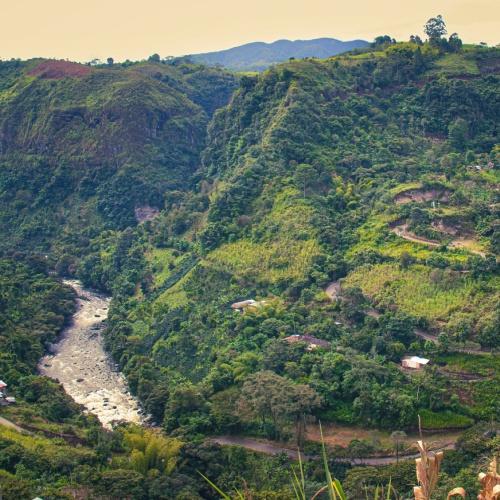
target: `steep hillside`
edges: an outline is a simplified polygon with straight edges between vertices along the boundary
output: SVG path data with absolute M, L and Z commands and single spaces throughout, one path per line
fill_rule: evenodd
M 206 53 L 190 55 L 189 58 L 195 62 L 212 66 L 220 65 L 228 69 L 239 71 L 261 71 L 274 64 L 286 61 L 290 58 L 298 59 L 307 57 L 324 58 L 329 57 L 358 48 L 368 47 L 368 42 L 362 40 L 342 41 L 331 38 L 319 38 L 311 40 L 278 40 L 271 43 L 255 42 L 224 50 Z
M 185 498 L 211 498 L 210 490 L 192 479 L 200 469 L 229 492 L 244 483 L 263 498 L 290 498 L 292 493 L 282 458 L 260 460 L 241 450 L 224 452 L 203 440 L 214 434 L 241 434 L 304 445 L 311 422 L 320 417 L 329 443 L 335 446 L 339 425 L 355 435 L 347 449 L 335 447 L 335 458 L 391 454 L 391 445 L 367 438 L 366 429 L 377 429 L 387 440 L 394 429 L 414 432 L 420 414 L 423 429 L 453 436 L 476 424 L 458 443 L 446 473 L 473 482 L 475 462 L 481 454 L 494 454 L 499 440 L 485 426 L 500 418 L 498 402 L 493 396 L 499 383 L 499 179 L 500 50 L 480 47 L 389 42 L 370 51 L 328 58 L 290 61 L 253 76 L 243 76 L 230 99 L 235 80 L 223 72 L 190 65 L 136 64 L 129 67 L 92 68 L 38 61 L 0 64 L 1 134 L 1 246 L 13 253 L 15 244 L 34 250 L 51 249 L 46 260 L 61 275 L 71 275 L 113 295 L 105 343 L 150 417 L 169 437 L 164 449 L 174 466 L 170 469 L 146 460 L 148 432 L 120 428 L 111 438 L 88 438 L 86 442 L 106 442 L 95 487 L 98 494 L 116 478 L 117 497 L 137 487 L 137 497 L 161 498 L 166 487 L 183 492 Z M 404 497 L 414 483 L 414 467 L 390 466 L 373 474 L 363 471 L 370 487 L 391 481 Z M 336 475 L 344 475 L 352 498 L 359 498 L 359 471 L 335 462 Z M 36 298 L 31 310 L 46 323 L 37 301 L 52 282 L 39 275 L 27 292 Z M 414 355 L 428 358 L 432 363 L 420 370 L 404 369 L 401 358 Z M 312 493 L 320 488 L 314 464 L 306 471 Z M 5 273 L 30 274 L 21 264 L 8 263 Z M 54 334 L 30 332 L 36 347 Z M 15 304 L 20 296 L 16 287 L 7 294 L 6 304 Z M 88 469 L 77 468 L 83 482 L 93 484 Z M 8 480 L 15 481 L 16 468 L 10 465 Z M 152 219 L 136 225 L 136 214 Z M 179 452 L 179 439 L 189 443 Z M 309 432 L 311 442 L 319 433 Z
M 4 62 L 0 64 L 0 224 L 3 248 L 28 247 L 42 250 L 55 246 L 69 246 L 73 252 L 79 252 L 90 235 L 94 235 L 104 228 L 120 228 L 135 224 L 134 209 L 140 207 L 162 208 L 164 192 L 188 187 L 193 174 L 199 167 L 199 156 L 205 142 L 206 126 L 215 109 L 227 103 L 235 84 L 233 77 L 219 70 L 212 70 L 199 66 L 142 63 L 129 66 L 91 67 L 63 61 L 33 60 L 26 62 Z M 62 245 L 56 240 L 66 238 Z
M 118 238 L 112 245 L 119 250 L 119 258 L 99 252 L 83 263 L 81 275 L 87 283 L 112 288 L 116 296 L 107 343 L 149 412 L 170 431 L 186 432 L 233 428 L 256 431 L 257 421 L 237 413 L 243 383 L 258 385 L 258 375 L 270 370 L 284 378 L 307 384 L 321 397 L 321 410 L 308 409 L 328 420 L 390 428 L 415 426 L 417 412 L 425 412 L 424 426 L 462 427 L 497 413 L 495 403 L 466 386 L 458 388 L 437 369 L 423 377 L 418 396 L 414 393 L 410 375 L 397 369 L 404 354 L 425 354 L 432 357 L 442 350 L 487 349 L 498 347 L 498 224 L 498 49 L 466 49 L 454 55 L 454 66 L 447 67 L 448 56 L 427 45 L 397 44 L 378 52 L 318 61 L 295 61 L 274 68 L 257 77 L 245 77 L 229 106 L 217 112 L 209 128 L 208 144 L 203 155 L 205 178 L 196 193 L 177 193 L 167 198 L 166 209 L 151 225 Z M 331 349 L 312 351 L 303 343 L 288 343 L 282 339 L 293 334 L 313 336 L 328 342 Z M 250 298 L 265 302 L 239 315 L 230 308 L 232 302 Z M 332 281 L 334 290 L 338 300 L 332 302 L 324 291 Z M 97 249 L 111 244 L 103 238 L 94 240 Z M 273 431 L 282 434 L 287 417 Z M 139 268 L 137 257 L 140 253 L 140 280 L 131 271 Z M 121 276 L 107 282 L 105 276 Z

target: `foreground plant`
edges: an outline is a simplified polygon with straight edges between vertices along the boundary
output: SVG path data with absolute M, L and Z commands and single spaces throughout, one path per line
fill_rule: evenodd
M 478 496 L 478 500 L 496 500 L 500 499 L 500 475 L 498 472 L 497 458 L 496 457 L 489 463 L 489 468 L 487 473 L 479 473 L 479 480 L 482 486 L 482 490 L 480 492 Z
M 440 468 L 444 455 L 442 451 L 435 452 L 430 449 L 430 445 L 422 439 L 416 442 L 421 457 L 415 459 L 417 480 L 419 484 L 413 488 L 414 500 L 431 500 L 436 490 L 439 479 Z M 349 500 L 339 480 L 333 477 L 329 468 L 322 428 L 319 424 L 322 446 L 322 456 L 326 480 L 326 484 L 312 495 L 309 500 L 316 500 L 324 498 L 324 494 L 328 494 L 328 500 Z M 498 473 L 497 458 L 495 457 L 489 464 L 488 472 L 479 474 L 479 478 L 482 488 L 477 497 L 478 500 L 500 500 L 500 474 Z M 298 466 L 292 466 L 291 483 L 295 500 L 308 500 L 302 455 L 298 450 Z M 399 497 L 392 484 L 390 479 L 387 488 L 378 485 L 372 493 L 366 492 L 366 500 L 388 500 Z M 201 473 L 200 474 L 224 500 L 252 500 L 252 496 L 246 485 L 244 493 L 236 489 L 234 497 L 227 494 Z M 447 500 L 457 497 L 466 498 L 466 493 L 463 487 L 456 487 L 447 493 Z
M 414 486 L 414 492 L 415 500 L 429 500 L 437 485 L 441 463 L 443 458 L 443 452 L 432 452 L 423 440 L 418 440 L 417 445 L 421 456 L 415 460 L 416 464 L 416 473 L 419 486 Z

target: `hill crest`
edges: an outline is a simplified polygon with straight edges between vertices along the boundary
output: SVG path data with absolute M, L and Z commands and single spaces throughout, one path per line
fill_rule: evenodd
M 261 71 L 273 64 L 285 61 L 291 58 L 299 58 L 310 57 L 325 58 L 358 48 L 364 48 L 370 44 L 366 41 L 357 39 L 348 41 L 343 41 L 333 38 L 323 37 L 309 40 L 296 40 L 280 39 L 273 42 L 252 42 L 224 50 L 190 55 L 189 58 L 196 62 L 211 65 L 221 65 L 229 69 L 238 70 L 248 70 Z

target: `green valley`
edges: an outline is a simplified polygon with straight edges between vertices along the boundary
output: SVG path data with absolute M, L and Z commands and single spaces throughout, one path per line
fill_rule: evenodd
M 440 485 L 433 498 L 445 498 L 448 490 L 463 483 L 469 492 L 480 491 L 475 479 L 480 461 L 498 455 L 500 312 L 499 266 L 500 48 L 459 44 L 456 37 L 399 42 L 379 36 L 371 47 L 324 59 L 289 60 L 257 74 L 240 74 L 175 59 L 91 66 L 55 60 L 5 61 L 0 66 L 0 372 L 18 403 L 0 407 L 0 416 L 24 428 L 25 433 L 0 425 L 0 494 L 6 498 L 69 498 L 198 499 L 222 497 L 200 474 L 236 499 L 236 489 L 253 499 L 311 498 L 325 483 L 320 442 L 326 443 L 329 467 L 344 486 L 348 498 L 375 498 L 376 487 L 393 485 L 395 498 L 410 498 L 415 480 L 414 464 L 398 457 L 416 452 L 406 435 L 437 434 L 445 452 Z M 146 416 L 144 427 L 118 421 L 112 430 L 103 429 L 93 415 L 72 401 L 56 381 L 37 375 L 36 364 L 73 315 L 75 295 L 60 279 L 71 278 L 112 297 L 102 341 Z M 231 436 L 285 449 L 275 456 L 216 443 Z M 304 497 L 296 495 L 290 453 L 298 447 L 304 452 Z M 373 468 L 357 466 L 356 458 L 385 458 Z M 402 361 L 413 356 L 429 362 L 410 369 Z

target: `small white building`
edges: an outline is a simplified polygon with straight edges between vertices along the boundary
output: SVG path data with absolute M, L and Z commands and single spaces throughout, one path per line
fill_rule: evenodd
M 3 391 L 6 387 L 7 389 L 7 384 L 2 380 L 0 380 L 0 391 Z
M 248 308 L 257 308 L 261 307 L 265 305 L 265 301 L 256 301 L 252 299 L 242 301 L 231 304 L 231 308 L 234 310 L 241 312 Z
M 431 361 L 428 359 L 417 356 L 407 356 L 402 359 L 402 363 L 401 363 L 403 368 L 411 369 L 415 369 L 418 370 L 423 368 Z

